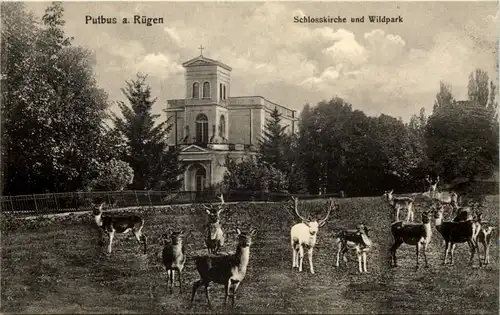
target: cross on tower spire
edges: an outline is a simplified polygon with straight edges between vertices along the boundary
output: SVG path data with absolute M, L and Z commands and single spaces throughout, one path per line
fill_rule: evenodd
M 204 49 L 204 48 L 201 44 L 199 48 L 200 50 L 200 54 L 202 57 L 202 53 Z

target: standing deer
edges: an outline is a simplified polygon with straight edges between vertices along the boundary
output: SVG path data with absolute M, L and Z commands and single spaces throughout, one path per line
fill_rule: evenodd
M 339 263 L 340 255 L 342 255 L 344 262 L 347 264 L 346 254 L 349 249 L 355 250 L 357 255 L 358 261 L 358 269 L 360 273 L 367 272 L 366 262 L 367 258 L 367 253 L 370 249 L 372 245 L 372 242 L 369 237 L 368 232 L 371 230 L 364 223 L 360 223 L 355 230 L 344 230 L 337 233 L 335 237 L 338 247 L 336 262 L 336 267 L 339 267 Z
M 405 209 L 407 210 L 407 214 L 406 219 L 407 222 L 412 222 L 414 218 L 413 205 L 415 199 L 408 197 L 397 197 L 393 196 L 393 190 L 385 191 L 383 196 L 392 208 L 394 212 L 395 221 L 399 221 L 399 216 L 400 210 Z
M 102 209 L 105 203 L 102 203 L 98 206 L 93 205 L 93 213 L 95 222 L 101 229 L 101 242 L 103 237 L 102 233 L 107 233 L 109 237 L 108 253 L 112 253 L 112 244 L 115 234 L 115 233 L 122 234 L 133 233 L 139 244 L 144 245 L 144 255 L 147 251 L 147 237 L 141 233 L 144 225 L 144 219 L 137 215 L 131 215 L 113 216 L 103 215 Z
M 199 280 L 193 283 L 191 302 L 192 306 L 197 289 L 203 285 L 205 288 L 205 293 L 209 307 L 212 308 L 209 295 L 208 288 L 211 282 L 224 285 L 225 291 L 225 296 L 224 303 L 226 306 L 228 297 L 231 295 L 232 299 L 232 307 L 234 307 L 236 293 L 239 286 L 244 279 L 247 271 L 250 257 L 250 247 L 252 243 L 252 238 L 255 234 L 257 230 L 253 229 L 247 233 L 242 232 L 239 228 L 235 228 L 238 235 L 238 240 L 235 254 L 231 255 L 213 256 L 208 255 L 196 257 L 195 260 L 197 270 L 200 276 Z M 230 293 L 232 287 L 232 295 Z
M 292 258 L 292 269 L 298 266 L 298 271 L 302 272 L 303 259 L 304 255 L 304 247 L 306 247 L 308 251 L 308 257 L 311 274 L 314 274 L 313 259 L 313 252 L 316 242 L 318 230 L 321 227 L 326 224 L 328 218 L 331 212 L 336 206 L 331 198 L 327 203 L 327 214 L 322 220 L 309 220 L 301 216 L 298 211 L 298 198 L 292 197 L 294 204 L 294 209 L 295 213 L 303 222 L 296 224 L 292 227 L 290 232 L 293 257 Z
M 454 256 L 454 251 L 456 243 L 463 243 L 467 242 L 469 246 L 471 254 L 469 262 L 471 266 L 476 250 L 478 253 L 479 266 L 482 267 L 477 239 L 479 233 L 481 229 L 481 223 L 477 220 L 471 220 L 456 222 L 443 222 L 443 216 L 444 208 L 440 204 L 434 212 L 435 225 L 437 230 L 442 236 L 445 242 L 445 252 L 443 265 L 446 263 L 449 251 L 451 255 L 451 264 L 453 264 Z
M 176 270 L 178 275 L 179 290 L 182 294 L 182 271 L 183 271 L 186 259 L 184 246 L 183 241 L 184 234 L 184 230 L 179 230 L 181 231 L 171 232 L 170 235 L 166 234 L 162 235 L 164 239 L 170 239 L 170 242 L 165 245 L 162 254 L 162 259 L 166 269 L 167 273 L 167 289 L 170 288 L 170 293 L 174 292 L 173 291 L 174 281 L 174 274 Z
M 217 209 L 214 209 L 212 205 L 208 207 L 204 205 L 206 211 L 208 215 L 209 220 L 208 225 L 205 232 L 205 243 L 209 254 L 217 254 L 219 250 L 224 244 L 225 240 L 224 233 L 221 227 L 220 220 L 220 214 L 223 210 L 223 206 L 225 205 L 223 196 L 222 194 L 218 197 L 221 202 Z
M 425 179 L 429 184 L 429 190 L 422 195 L 429 197 L 434 201 L 438 202 L 444 205 L 452 207 L 451 215 L 458 210 L 459 206 L 458 204 L 459 199 L 459 195 L 455 192 L 439 191 L 437 190 L 437 186 L 439 182 L 439 176 L 437 176 L 435 181 L 432 181 L 428 174 Z
M 411 223 L 395 222 L 391 225 L 391 229 L 394 239 L 394 243 L 390 250 L 391 254 L 391 262 L 394 267 L 397 267 L 396 250 L 404 243 L 416 246 L 416 269 L 419 269 L 419 254 L 421 250 L 425 261 L 425 268 L 428 268 L 428 264 L 426 254 L 426 250 L 432 236 L 432 232 L 428 210 L 421 213 L 422 219 L 422 223 Z

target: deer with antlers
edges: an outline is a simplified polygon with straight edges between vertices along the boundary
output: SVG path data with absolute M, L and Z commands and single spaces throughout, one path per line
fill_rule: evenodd
M 437 188 L 440 179 L 437 175 L 436 180 L 432 180 L 429 175 L 426 175 L 426 180 L 429 184 L 428 191 L 423 194 L 425 196 L 430 198 L 434 201 L 444 205 L 452 208 L 451 214 L 458 211 L 459 205 L 459 196 L 456 192 L 438 191 Z
M 109 239 L 108 250 L 109 255 L 112 250 L 112 245 L 115 234 L 125 234 L 132 232 L 140 245 L 144 245 L 144 254 L 146 254 L 147 248 L 147 238 L 142 232 L 144 224 L 144 219 L 137 215 L 117 216 L 103 215 L 102 209 L 104 205 L 103 201 L 99 206 L 93 205 L 93 214 L 96 225 L 101 228 L 101 243 L 103 234 L 104 233 L 108 234 Z
M 225 240 L 224 233 L 221 226 L 220 221 L 220 215 L 224 208 L 223 208 L 225 204 L 224 200 L 222 192 L 218 198 L 221 202 L 219 206 L 215 210 L 212 204 L 210 207 L 203 205 L 208 215 L 209 222 L 205 232 L 205 243 L 207 247 L 209 254 L 217 254 L 219 250 L 224 244 Z
M 409 197 L 397 197 L 393 195 L 393 190 L 389 191 L 385 191 L 383 196 L 392 208 L 394 212 L 395 221 L 399 221 L 399 214 L 402 209 L 406 209 L 407 211 L 406 222 L 412 222 L 414 217 L 413 207 L 414 199 Z
M 306 247 L 308 251 L 308 257 L 311 274 L 314 274 L 313 259 L 313 251 L 316 243 L 318 230 L 321 227 L 326 224 L 328 218 L 332 210 L 337 206 L 331 197 L 327 203 L 327 214 L 322 220 L 309 220 L 301 216 L 298 211 L 298 198 L 292 196 L 293 206 L 295 213 L 303 222 L 296 224 L 292 227 L 290 232 L 293 257 L 292 258 L 292 269 L 297 267 L 299 272 L 302 272 L 303 259 L 304 255 L 304 247 Z

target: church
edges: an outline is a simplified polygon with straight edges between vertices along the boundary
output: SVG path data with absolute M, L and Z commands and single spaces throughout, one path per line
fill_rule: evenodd
M 187 191 L 201 191 L 222 182 L 225 171 L 225 156 L 236 159 L 242 159 L 256 154 L 260 138 L 271 112 L 276 108 L 280 113 L 286 132 L 293 133 L 297 131 L 297 119 L 296 111 L 275 103 L 261 96 L 231 96 L 231 83 L 230 76 L 232 68 L 222 62 L 207 58 L 201 55 L 182 64 L 185 69 L 185 98 L 168 100 L 165 111 L 168 119 L 173 125 L 168 144 L 179 146 L 181 150 L 180 159 L 185 165 L 182 190 Z

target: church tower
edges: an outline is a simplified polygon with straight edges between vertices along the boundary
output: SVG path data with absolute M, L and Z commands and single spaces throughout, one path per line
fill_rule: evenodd
M 186 90 L 184 106 L 185 106 L 185 125 L 184 138 L 186 143 L 194 143 L 205 148 L 208 143 L 228 143 L 229 117 L 228 107 L 230 92 L 230 73 L 232 68 L 218 61 L 207 58 L 201 55 L 182 64 L 186 71 Z

